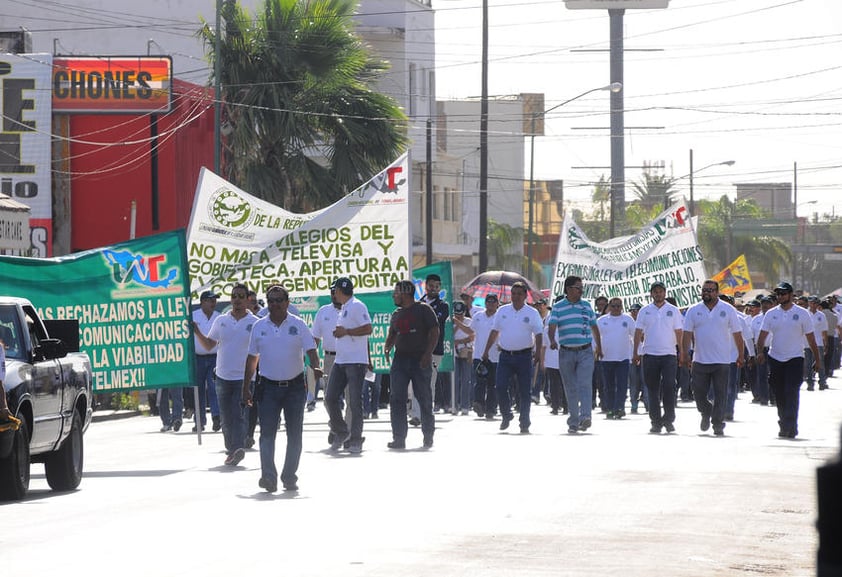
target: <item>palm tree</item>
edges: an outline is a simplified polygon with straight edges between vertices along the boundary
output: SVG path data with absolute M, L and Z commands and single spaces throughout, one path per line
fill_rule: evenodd
M 653 174 L 649 172 L 644 172 L 642 180 L 638 183 L 632 183 L 636 199 L 633 203 L 637 203 L 642 207 L 644 212 L 651 213 L 655 207 L 661 208 L 672 204 L 673 196 L 678 192 L 673 189 L 674 181 L 663 174 Z
M 733 202 L 725 194 L 717 201 L 703 200 L 697 201 L 696 205 L 700 215 L 698 237 L 708 272 L 714 274 L 728 265 L 740 255 L 744 254 L 749 265 L 752 269 L 762 272 L 769 279 L 781 278 L 781 269 L 792 262 L 792 253 L 788 244 L 782 239 L 770 236 L 743 234 L 734 231 L 734 221 L 741 220 L 759 219 L 764 217 L 764 211 L 752 200 L 739 199 Z
M 386 70 L 386 63 L 376 60 L 353 30 L 354 0 L 266 0 L 255 17 L 233 0 L 223 1 L 224 34 L 219 55 L 223 126 L 231 129 L 225 143 L 223 176 L 251 193 L 293 211 L 307 211 L 333 202 L 390 164 L 407 147 L 405 117 L 393 99 L 370 89 L 376 78 Z M 215 29 L 205 21 L 199 33 L 208 48 L 210 62 L 214 64 Z
M 501 223 L 488 219 L 488 247 L 490 267 L 501 270 L 525 272 L 524 275 L 531 280 L 536 279 L 542 279 L 542 272 L 540 263 L 533 261 L 532 271 L 528 271 L 528 259 L 521 253 L 516 252 L 517 246 L 522 246 L 525 233 L 524 229 Z

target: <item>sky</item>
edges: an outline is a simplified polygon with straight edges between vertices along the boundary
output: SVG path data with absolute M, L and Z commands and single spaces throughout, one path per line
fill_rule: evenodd
M 666 175 L 677 179 L 676 187 L 687 196 L 690 149 L 693 153 L 695 198 L 736 197 L 735 182 L 797 182 L 798 216 L 842 213 L 842 2 L 836 0 L 672 0 L 666 10 L 627 10 L 624 19 L 625 66 L 624 78 L 626 181 L 627 199 L 634 198 L 631 183 L 641 181 L 643 164 L 663 162 Z M 609 84 L 609 20 L 607 10 L 569 10 L 561 0 L 489 0 L 489 95 L 495 96 L 534 92 L 544 93 L 546 109 L 589 90 Z M 610 175 L 609 94 L 599 90 L 548 113 L 544 136 L 535 138 L 535 179 L 563 179 L 569 207 L 586 209 L 594 181 Z M 475 97 L 481 94 L 481 46 L 482 0 L 431 0 L 436 13 L 436 87 L 438 99 Z M 734 166 L 709 166 L 733 159 Z

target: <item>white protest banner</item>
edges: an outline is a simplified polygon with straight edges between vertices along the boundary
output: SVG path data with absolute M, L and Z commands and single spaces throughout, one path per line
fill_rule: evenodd
M 295 214 L 252 196 L 204 168 L 200 175 L 187 237 L 188 269 L 191 279 L 191 292 L 195 301 L 204 289 L 228 296 L 234 283 L 242 282 L 260 294 L 273 284 L 282 283 L 294 297 L 328 295 L 331 282 L 338 277 L 350 277 L 357 293 L 390 291 L 398 281 L 410 277 L 409 192 L 407 154 L 403 156 L 362 186 L 329 207 L 308 214 Z
M 706 276 L 701 249 L 698 243 L 694 227 L 684 202 L 678 202 L 634 235 L 611 239 L 603 243 L 591 242 L 567 212 L 562 228 L 553 281 L 553 295 L 561 295 L 565 276 L 574 275 L 583 278 L 584 291 L 583 298 L 592 299 L 601 296 L 622 298 L 627 307 L 632 302 L 649 303 L 649 286 L 656 281 L 665 282 L 667 294 L 675 298 L 679 307 L 685 307 L 700 301 L 700 287 Z

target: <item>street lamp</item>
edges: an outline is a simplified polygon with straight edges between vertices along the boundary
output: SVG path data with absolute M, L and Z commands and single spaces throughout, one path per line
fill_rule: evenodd
M 608 85 L 588 90 L 547 109 L 540 112 L 532 113 L 531 118 L 530 141 L 530 170 L 529 187 L 528 210 L 528 236 L 527 249 L 528 269 L 525 276 L 528 277 L 532 270 L 533 262 L 533 244 L 534 210 L 535 195 L 534 184 L 534 160 L 535 126 L 537 118 L 544 116 L 548 113 L 576 100 L 594 92 L 601 91 L 610 91 L 615 94 L 622 90 L 622 84 L 619 82 L 615 82 Z
M 694 195 L 694 182 L 693 178 L 694 174 L 693 159 L 693 150 L 690 148 L 689 155 L 689 169 L 690 171 L 688 175 L 689 179 L 689 211 L 691 216 L 695 214 Z M 732 166 L 736 163 L 733 159 L 732 160 L 724 161 L 707 165 L 696 171 L 700 172 L 708 168 L 715 166 L 722 166 L 720 165 Z

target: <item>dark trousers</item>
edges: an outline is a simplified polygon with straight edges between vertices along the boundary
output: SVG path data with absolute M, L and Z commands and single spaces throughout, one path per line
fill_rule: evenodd
M 474 398 L 476 402 L 483 405 L 483 413 L 487 416 L 496 414 L 497 410 L 496 377 L 497 363 L 487 362 L 488 372 L 486 376 L 480 376 L 476 370 L 479 365 L 482 361 L 474 358 L 473 363 L 475 382 Z
M 702 415 L 710 416 L 714 431 L 724 430 L 725 424 L 724 420 L 726 403 L 729 372 L 729 363 L 717 364 L 705 364 L 693 362 L 691 375 L 692 379 L 694 396 L 697 408 Z M 713 390 L 713 404 L 707 397 Z M 654 402 L 650 397 L 650 409 Z
M 561 375 L 559 369 L 553 368 L 547 368 L 545 371 L 545 377 L 548 382 L 550 394 L 550 402 L 552 410 L 557 412 L 560 408 L 567 412 L 567 404 L 561 379 Z M 550 351 L 550 353 L 555 353 L 555 351 Z
M 643 377 L 647 388 L 649 399 L 649 413 L 651 424 L 657 428 L 675 422 L 676 390 L 677 360 L 675 355 L 646 355 L 642 356 Z M 663 405 L 663 415 L 661 408 L 661 401 Z
M 498 362 L 496 383 L 498 399 L 501 415 L 509 419 L 513 419 L 510 390 L 513 376 L 517 382 L 517 397 L 519 401 L 519 422 L 521 427 L 527 428 L 531 425 L 530 416 L 531 397 L 530 390 L 532 375 L 532 358 L 531 351 L 526 353 L 510 354 L 502 351 Z
M 798 416 L 800 391 L 804 359 L 799 356 L 783 362 L 769 356 L 768 363 L 770 368 L 769 377 L 770 387 L 774 390 L 779 420 L 780 433 L 786 433 L 797 434 L 797 420 Z

